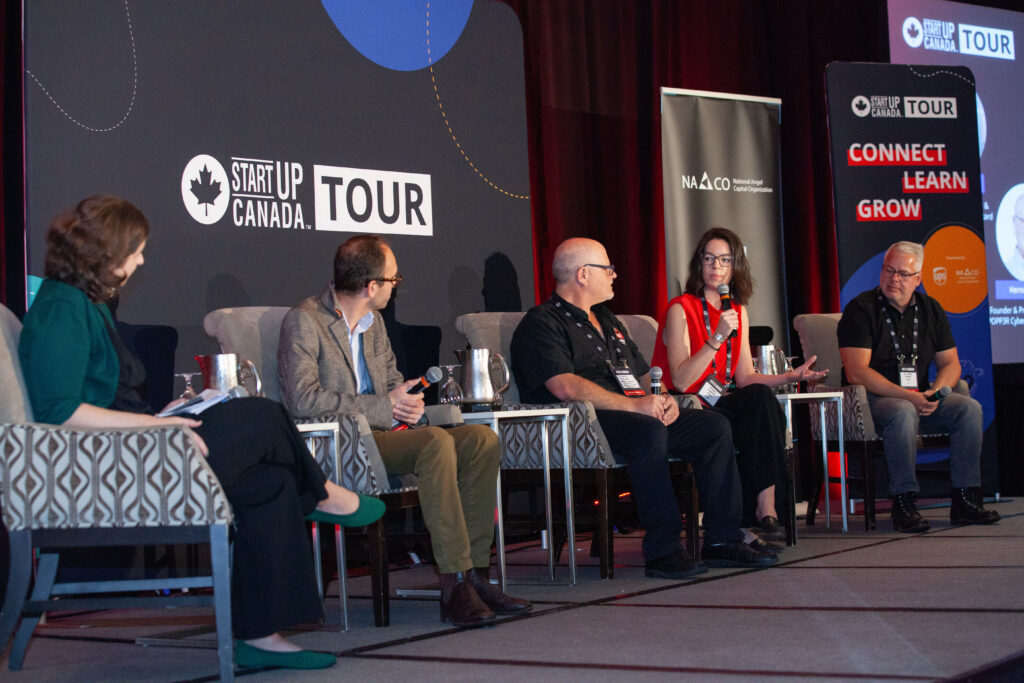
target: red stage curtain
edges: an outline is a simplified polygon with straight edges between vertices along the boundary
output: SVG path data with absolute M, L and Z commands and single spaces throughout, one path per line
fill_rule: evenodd
M 790 314 L 838 310 L 838 283 L 825 117 L 824 68 L 829 61 L 886 61 L 888 57 L 884 2 L 803 0 L 690 2 L 623 2 L 608 0 L 505 0 L 519 16 L 524 33 L 537 298 L 543 301 L 554 287 L 550 266 L 553 249 L 565 238 L 584 235 L 604 242 L 619 272 L 615 310 L 658 316 L 666 302 L 659 91 L 662 86 L 782 98 L 782 196 Z M 743 226 L 730 226 L 742 234 Z

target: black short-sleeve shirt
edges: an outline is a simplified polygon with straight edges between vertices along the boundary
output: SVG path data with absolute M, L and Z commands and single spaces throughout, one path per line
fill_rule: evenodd
M 638 379 L 649 372 L 649 366 L 623 325 L 603 303 L 591 308 L 601 325 L 602 333 L 598 333 L 591 324 L 587 313 L 554 294 L 548 301 L 528 311 L 514 332 L 511 344 L 511 364 L 521 399 L 528 403 L 549 403 L 559 401 L 547 389 L 544 383 L 552 377 L 562 374 L 575 374 L 613 392 L 622 394 L 622 390 L 615 377 L 613 367 L 626 365 Z
M 869 366 L 894 383 L 899 384 L 898 360 L 890 331 L 883 312 L 883 305 L 890 314 L 901 350 L 908 363 L 913 343 L 913 321 L 916 307 L 918 319 L 918 356 L 916 364 L 919 390 L 927 390 L 929 386 L 929 369 L 936 353 L 954 348 L 955 344 L 946 313 L 936 300 L 918 290 L 914 294 L 910 304 L 902 314 L 882 296 L 879 287 L 862 293 L 848 303 L 839 322 L 837 331 L 839 347 L 869 348 L 872 352 Z M 842 379 L 843 385 L 848 384 L 844 370 Z

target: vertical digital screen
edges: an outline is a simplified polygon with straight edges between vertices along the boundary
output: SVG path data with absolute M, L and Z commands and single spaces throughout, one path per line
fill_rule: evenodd
M 888 9 L 890 59 L 891 63 L 967 66 L 974 75 L 976 83 L 978 118 L 978 136 L 982 178 L 982 192 L 989 312 L 994 363 L 1024 363 L 1024 96 L 1021 88 L 1024 78 L 1019 42 L 1024 33 L 1024 13 L 962 4 L 943 0 L 889 0 Z

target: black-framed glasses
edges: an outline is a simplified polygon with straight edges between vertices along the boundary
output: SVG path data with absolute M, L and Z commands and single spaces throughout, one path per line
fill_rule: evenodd
M 583 267 L 594 267 L 602 269 L 608 272 L 609 275 L 615 274 L 615 266 L 612 264 L 605 265 L 599 264 L 585 263 L 587 264 L 583 264 Z
M 886 264 L 883 268 L 883 273 L 886 278 L 891 278 L 895 276 L 902 281 L 908 280 L 920 274 L 920 271 L 911 273 L 906 271 L 894 269 Z
M 388 278 L 375 278 L 369 281 L 371 282 L 386 283 L 391 283 L 395 288 L 403 281 L 403 277 L 400 273 L 396 272 L 395 276 Z
M 733 265 L 733 256 L 729 254 L 721 255 L 717 255 L 707 252 L 702 255 L 702 263 L 706 266 L 714 266 L 716 262 L 721 264 L 724 267 L 729 267 Z

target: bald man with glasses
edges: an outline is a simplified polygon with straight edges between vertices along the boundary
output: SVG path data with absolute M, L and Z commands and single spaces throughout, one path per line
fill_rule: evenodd
M 950 464 L 952 485 L 950 520 L 953 525 L 997 523 L 999 514 L 984 508 L 981 491 L 980 459 L 983 425 L 981 405 L 974 399 L 955 392 L 941 398 L 937 392 L 943 387 L 954 387 L 961 378 L 961 365 L 946 313 L 937 301 L 918 289 L 924 258 L 923 245 L 903 240 L 892 245 L 885 254 L 878 288 L 858 294 L 845 308 L 837 332 L 843 368 L 843 384 L 865 385 L 873 421 L 882 435 L 889 477 L 893 527 L 899 532 L 913 533 L 927 531 L 931 525 L 918 512 L 916 501 L 920 489 L 915 474 L 918 433 L 950 433 Z M 934 381 L 929 382 L 929 368 L 934 361 L 937 371 Z

